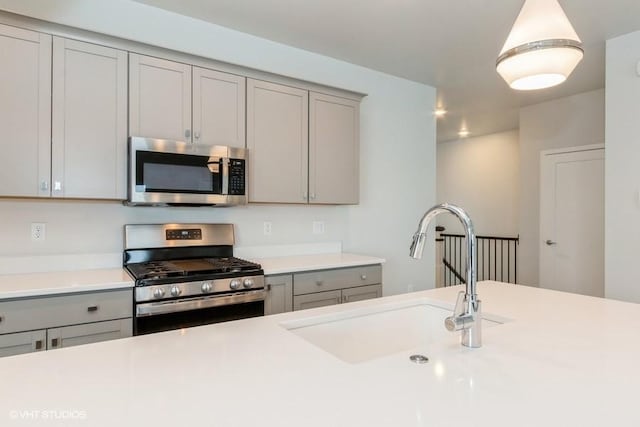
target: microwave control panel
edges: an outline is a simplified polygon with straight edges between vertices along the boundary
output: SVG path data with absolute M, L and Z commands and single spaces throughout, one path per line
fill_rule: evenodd
M 229 159 L 229 182 L 228 195 L 245 195 L 245 159 Z

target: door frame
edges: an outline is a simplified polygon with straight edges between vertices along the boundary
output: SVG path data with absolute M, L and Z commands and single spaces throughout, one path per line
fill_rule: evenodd
M 540 155 L 538 168 L 539 176 L 538 203 L 538 241 L 537 245 L 538 257 L 538 286 L 541 286 L 542 268 L 542 260 L 543 240 L 542 229 L 543 225 L 542 200 L 543 182 L 545 179 L 542 172 L 544 157 L 552 155 L 578 153 L 592 151 L 603 150 L 606 159 L 606 147 L 604 143 L 600 143 L 598 144 L 593 144 L 545 150 L 540 151 Z

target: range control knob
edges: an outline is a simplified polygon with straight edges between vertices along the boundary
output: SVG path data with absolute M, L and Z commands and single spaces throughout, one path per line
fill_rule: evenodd
M 247 278 L 243 280 L 243 286 L 248 289 L 253 287 L 254 283 L 253 279 Z
M 182 291 L 179 287 L 175 286 L 173 286 L 170 291 L 172 296 L 174 297 L 178 297 L 182 292 Z
M 232 279 L 234 280 L 231 280 L 229 285 L 230 289 L 235 290 L 239 289 L 241 285 L 241 281 L 237 279 Z
M 212 286 L 210 282 L 204 282 L 201 287 L 201 289 L 203 293 L 207 293 L 211 292 L 212 288 Z
M 164 289 L 160 288 L 158 288 L 154 290 L 153 293 L 154 298 L 162 298 L 165 294 L 165 293 Z

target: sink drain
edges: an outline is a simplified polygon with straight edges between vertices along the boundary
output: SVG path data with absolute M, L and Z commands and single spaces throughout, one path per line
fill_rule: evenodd
M 409 359 L 413 362 L 417 364 L 424 364 L 429 362 L 429 361 L 428 357 L 418 354 L 414 354 L 416 355 L 411 355 Z

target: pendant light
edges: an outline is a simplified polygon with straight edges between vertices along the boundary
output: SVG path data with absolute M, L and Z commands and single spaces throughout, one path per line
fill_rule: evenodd
M 523 90 L 531 90 L 547 88 L 557 85 L 565 81 L 583 57 L 582 43 L 557 0 L 526 0 L 514 24 L 497 60 L 496 67 L 497 71 L 509 85 L 512 89 Z

